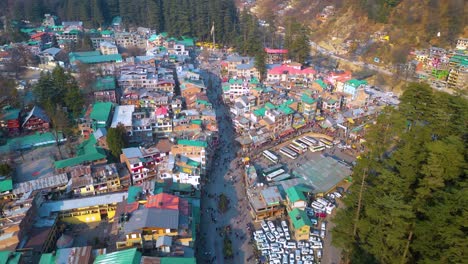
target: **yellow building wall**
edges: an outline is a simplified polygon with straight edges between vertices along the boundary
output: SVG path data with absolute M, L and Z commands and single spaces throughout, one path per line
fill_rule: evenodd
M 80 194 L 83 195 L 93 194 L 94 192 L 94 187 L 93 185 L 90 185 L 86 186 L 82 188 L 80 188 Z M 91 188 L 90 189 L 88 192 L 87 188 Z
M 310 227 L 308 226 L 304 226 L 299 229 L 297 229 L 295 230 L 295 234 L 296 240 L 308 240 L 309 238 Z
M 100 222 L 101 220 L 100 213 L 91 213 L 93 214 L 88 214 L 80 215 L 69 217 L 65 217 L 61 219 L 64 223 L 65 222 L 72 224 L 89 223 L 96 222 Z M 112 213 L 115 215 L 115 212 Z

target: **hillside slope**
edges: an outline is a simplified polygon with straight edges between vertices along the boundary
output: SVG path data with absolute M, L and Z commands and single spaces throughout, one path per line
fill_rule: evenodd
M 402 62 L 406 59 L 405 55 L 412 48 L 424 48 L 432 45 L 447 48 L 452 47 L 458 37 L 468 37 L 468 4 L 463 0 L 351 0 L 347 1 L 339 0 L 321 1 L 299 0 L 284 1 L 266 0 L 259 0 L 252 10 L 262 19 L 269 19 L 267 10 L 275 10 L 275 18 L 276 25 L 281 25 L 285 18 L 291 17 L 309 26 L 311 30 L 311 38 L 320 44 L 336 52 L 345 51 L 355 55 L 359 55 L 366 61 L 378 56 L 383 61 L 395 63 Z M 334 6 L 334 12 L 324 20 L 319 20 L 318 16 L 328 4 Z

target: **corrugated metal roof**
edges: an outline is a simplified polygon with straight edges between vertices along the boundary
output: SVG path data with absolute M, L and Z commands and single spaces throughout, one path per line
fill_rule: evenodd
M 155 208 L 143 208 L 133 212 L 130 216 L 129 221 L 125 223 L 124 228 L 125 233 L 135 232 L 147 227 L 151 227 L 169 229 L 178 229 L 179 223 L 179 210 L 171 210 Z
M 130 249 L 124 250 L 111 253 L 97 256 L 94 262 L 94 264 L 139 264 L 141 260 L 142 255 L 136 248 L 132 248 Z

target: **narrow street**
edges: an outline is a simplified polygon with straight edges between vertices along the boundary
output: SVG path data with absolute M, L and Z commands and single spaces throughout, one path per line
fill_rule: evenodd
M 244 189 L 242 179 L 242 172 L 240 164 L 240 158 L 235 157 L 238 151 L 238 147 L 234 140 L 235 136 L 234 130 L 229 115 L 229 107 L 224 104 L 221 99 L 221 81 L 216 73 L 217 65 L 210 64 L 210 69 L 204 70 L 202 74 L 207 87 L 207 94 L 211 103 L 212 103 L 218 120 L 219 134 L 219 146 L 215 153 L 211 163 L 211 169 L 207 174 L 206 180 L 202 188 L 202 197 L 201 201 L 202 211 L 200 231 L 200 238 L 198 243 L 198 260 L 202 263 L 248 263 L 247 259 L 252 255 L 253 247 L 247 243 L 250 239 L 250 235 L 246 228 L 247 224 L 251 219 L 247 209 L 247 200 L 244 196 Z M 224 242 L 223 231 L 226 226 L 230 226 L 229 238 L 232 242 L 233 258 L 229 259 L 224 259 L 223 247 Z M 218 210 L 219 195 L 225 194 L 229 200 L 229 208 L 226 213 L 221 214 Z

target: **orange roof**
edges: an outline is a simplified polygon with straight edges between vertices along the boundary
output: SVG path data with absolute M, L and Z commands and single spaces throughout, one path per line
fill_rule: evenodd
M 179 197 L 172 195 L 164 193 L 159 193 L 161 194 L 154 195 L 149 197 L 147 202 L 146 204 L 146 208 L 155 208 L 164 209 L 175 210 L 179 210 Z

